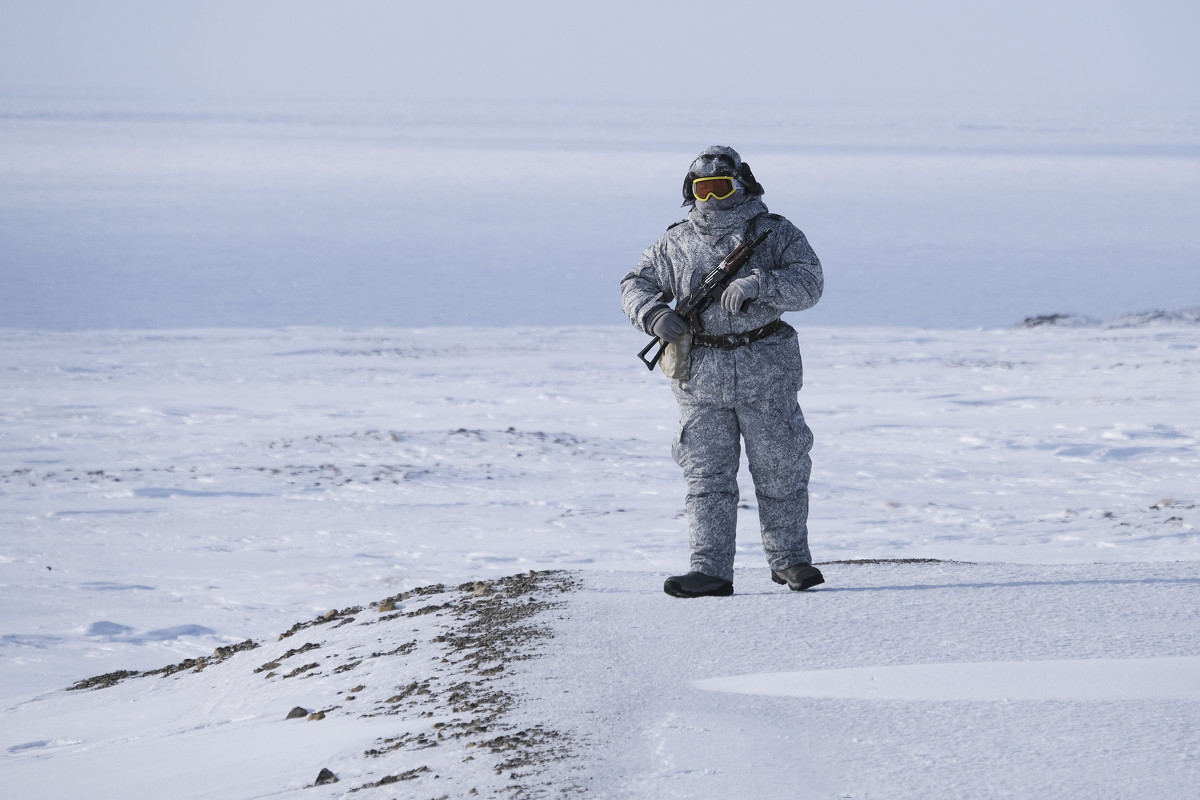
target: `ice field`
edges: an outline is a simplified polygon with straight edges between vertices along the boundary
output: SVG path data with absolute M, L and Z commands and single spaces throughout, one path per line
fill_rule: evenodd
M 1200 243 L 1200 120 L 1193 114 L 1045 113 L 1028 117 L 990 110 L 944 111 L 749 108 L 742 117 L 697 125 L 680 106 L 535 105 L 222 106 L 23 101 L 0 96 L 0 235 L 6 291 L 0 294 L 0 327 L 70 330 L 220 327 L 624 324 L 614 287 L 648 245 L 680 218 L 680 181 L 698 150 L 716 142 L 736 146 L 766 188 L 765 203 L 803 229 L 827 269 L 826 295 L 804 318 L 805 324 L 1004 328 L 1032 314 L 1073 313 L 1104 320 L 1132 312 L 1200 305 L 1195 273 Z
M 799 770 L 817 797 L 1006 796 L 1052 786 L 1056 797 L 1084 797 L 1119 790 L 1182 798 L 1198 778 L 1198 505 L 1200 326 L 1134 321 L 1137 325 L 984 330 L 800 327 L 807 377 L 801 401 L 815 434 L 812 545 L 829 583 L 803 595 L 779 590 L 765 574 L 750 487 L 744 483 L 735 597 L 681 602 L 661 593 L 662 578 L 687 564 L 682 479 L 668 453 L 675 409 L 664 379 L 635 361 L 643 336 L 625 327 L 3 333 L 3 550 L 0 559 L 6 617 L 2 642 L 4 780 L 28 797 L 159 797 L 166 780 L 180 797 L 275 797 L 301 791 L 327 765 L 342 781 L 303 794 L 328 797 L 425 766 L 430 770 L 372 790 L 379 797 L 503 796 L 506 787 L 624 797 L 787 792 Z M 401 603 L 415 619 L 391 645 L 418 642 L 422 656 L 340 674 L 331 668 L 272 684 L 253 671 L 269 656 L 243 652 L 204 671 L 134 679 L 107 690 L 64 692 L 75 681 L 120 670 L 151 670 L 248 640 L 269 644 L 295 623 L 432 584 L 460 585 L 543 569 L 568 571 L 575 585 L 535 620 L 554 635 L 526 645 L 534 660 L 500 659 L 502 684 L 520 700 L 505 717 L 526 731 L 541 726 L 571 740 L 570 755 L 499 774 L 463 743 L 492 740 L 495 731 L 367 758 L 373 742 L 469 721 L 444 703 L 461 658 L 429 649 L 461 624 Z M 364 717 L 337 696 L 363 683 L 377 700 L 416 680 L 432 681 L 435 698 L 405 716 Z M 331 658 L 366 646 L 351 625 L 306 633 Z M 334 708 L 323 722 L 282 722 L 292 705 Z M 837 563 L 875 559 L 938 559 L 934 562 Z
M 1200 777 L 1200 280 L 1200 125 L 1192 113 L 770 109 L 698 124 L 677 106 L 423 104 L 235 107 L 0 96 L 0 795 L 17 798 L 441 798 L 445 797 L 1192 798 Z M 617 281 L 680 211 L 679 182 L 695 152 L 718 141 L 737 147 L 766 188 L 765 203 L 803 228 L 824 265 L 827 293 L 812 311 L 792 315 L 805 361 L 804 413 L 815 434 L 810 545 L 828 583 L 794 594 L 770 582 L 758 540 L 754 495 L 744 469 L 734 597 L 676 601 L 660 587 L 688 563 L 683 479 L 669 452 L 677 411 L 665 379 L 636 360 L 646 338 L 620 317 Z M 1026 316 L 1076 315 L 1028 328 Z

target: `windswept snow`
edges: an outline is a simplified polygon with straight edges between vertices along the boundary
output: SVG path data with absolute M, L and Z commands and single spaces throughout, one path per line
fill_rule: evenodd
M 362 717 L 340 699 L 358 684 L 335 667 L 268 680 L 254 670 L 297 645 L 276 640 L 295 623 L 435 584 L 455 586 L 536 570 L 566 570 L 577 587 L 531 619 L 554 635 L 515 651 L 497 678 L 513 696 L 504 735 L 552 729 L 573 751 L 521 784 L 555 796 L 582 788 L 599 797 L 796 796 L 828 797 L 1187 796 L 1200 779 L 1200 717 L 1195 696 L 1199 597 L 1200 329 L 1179 320 L 1132 327 L 1045 327 L 966 331 L 883 328 L 800 328 L 807 378 L 800 402 L 815 433 L 812 544 L 829 582 L 813 592 L 790 593 L 769 582 L 757 536 L 753 494 L 744 475 L 735 597 L 681 602 L 661 593 L 662 579 L 687 564 L 682 479 L 668 452 L 677 413 L 664 379 L 635 360 L 645 337 L 626 327 L 0 333 L 0 584 L 6 615 L 0 630 L 0 782 L 27 797 L 195 797 L 334 797 L 391 775 L 397 779 L 351 797 L 435 797 L 471 787 L 484 796 L 509 796 L 514 781 L 462 751 L 398 748 L 385 768 L 364 754 L 377 739 L 432 736 L 456 716 L 429 705 L 381 721 Z M 378 626 L 305 627 L 316 663 L 376 636 L 381 654 L 416 640 L 414 661 L 399 654 L 366 685 L 373 703 L 455 668 L 441 641 L 459 623 L 434 611 L 383 637 Z M 191 668 L 82 693 L 63 691 L 78 680 L 125 670 L 143 672 L 193 659 Z M 195 660 L 248 640 L 260 645 L 195 672 Z M 282 720 L 291 705 L 331 712 L 321 721 Z M 355 780 L 306 789 L 324 765 Z
M 699 689 L 789 697 L 939 701 L 955 700 L 980 701 L 1056 700 L 1079 701 L 1152 700 L 1156 699 L 1200 701 L 1200 655 L 1195 657 L 943 663 L 770 673 L 707 679 L 694 682 Z
M 3 746 L 18 761 L 8 766 L 8 785 L 20 787 L 21 798 L 279 797 L 312 787 L 326 770 L 333 774 L 334 797 L 415 780 L 460 798 L 501 781 L 527 792 L 544 781 L 543 771 L 571 755 L 571 739 L 545 723 L 517 725 L 523 714 L 513 709 L 517 681 L 508 677 L 549 629 L 536 618 L 560 607 L 572 581 L 562 573 L 540 573 L 450 587 L 437 585 L 388 597 L 370 606 L 336 610 L 296 625 L 268 643 L 249 642 L 146 674 L 122 671 L 79 681 L 71 689 L 6 709 L 11 730 L 31 739 Z M 574 763 L 559 773 L 579 772 Z M 69 729 L 75 738 L 54 737 Z
M 680 602 L 662 594 L 660 585 L 629 574 L 588 572 L 547 655 L 529 667 L 533 679 L 544 676 L 552 705 L 591 736 L 599 796 L 620 798 L 667 797 L 959 798 L 1030 797 L 1081 798 L 1130 796 L 1189 798 L 1200 777 L 1200 702 L 1181 680 L 1197 677 L 1200 580 L 1192 563 L 1043 565 L 942 563 L 826 564 L 827 584 L 802 594 L 779 588 L 758 563 L 738 570 L 734 598 Z M 811 693 L 771 691 L 775 673 L 830 676 Z M 1131 675 L 1139 664 L 1143 681 L 1163 677 L 1170 663 L 1172 684 L 1133 688 L 1109 680 Z M 875 694 L 856 693 L 848 675 L 872 674 L 882 686 Z M 1082 679 L 1068 688 L 1051 680 L 1068 673 Z

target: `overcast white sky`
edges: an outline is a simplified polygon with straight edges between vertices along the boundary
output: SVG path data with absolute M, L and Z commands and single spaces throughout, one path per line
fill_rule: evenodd
M 0 90 L 164 96 L 171 99 L 338 98 L 402 101 L 429 98 L 608 102 L 665 100 L 690 104 L 770 101 L 785 104 L 1033 106 L 1038 107 L 1200 106 L 1200 50 L 1193 42 L 1200 25 L 1200 3 L 1192 0 L 927 0 L 722 3 L 625 0 L 583 4 L 560 0 L 509 0 L 505 2 L 378 0 L 0 0 Z

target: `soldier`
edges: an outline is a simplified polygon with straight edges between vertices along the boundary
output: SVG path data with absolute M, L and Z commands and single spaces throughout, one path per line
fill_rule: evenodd
M 686 476 L 691 555 L 690 571 L 666 580 L 663 590 L 676 597 L 729 596 L 733 589 L 740 442 L 744 439 L 759 508 L 762 540 L 773 580 L 798 592 L 824 582 L 820 571 L 812 565 L 807 539 L 808 489 L 813 438 L 796 399 L 802 384 L 802 364 L 796 331 L 781 319 L 781 313 L 811 308 L 824 290 L 821 264 L 801 231 L 779 214 L 770 214 L 760 198 L 765 191 L 734 149 L 716 145 L 700 152 L 683 180 L 683 205 L 692 207 L 686 219 L 674 224 L 643 254 L 639 265 L 622 279 L 622 308 L 635 326 L 669 343 L 689 335 L 688 324 L 666 304 L 686 295 L 736 247 L 770 229 L 770 235 L 719 298 L 701 314 L 703 332 L 691 334 L 690 373 L 671 382 L 681 413 L 671 452 Z

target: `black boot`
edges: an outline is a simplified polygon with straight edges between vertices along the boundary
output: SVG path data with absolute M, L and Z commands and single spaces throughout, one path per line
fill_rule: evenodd
M 675 597 L 686 598 L 709 596 L 729 596 L 733 594 L 733 586 L 732 582 L 719 578 L 713 577 L 697 572 L 690 572 L 685 575 L 669 577 L 663 586 L 666 593 Z
M 802 591 L 823 583 L 824 579 L 820 570 L 810 564 L 800 563 L 778 571 L 772 569 L 771 576 L 773 581 L 779 584 L 787 584 L 792 591 Z

